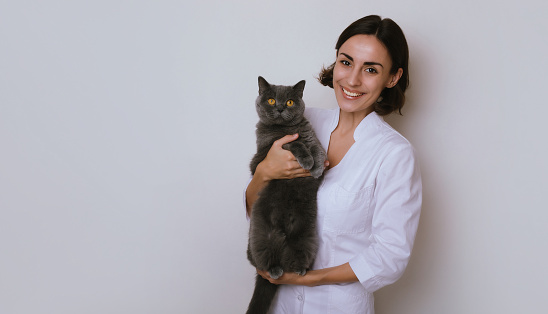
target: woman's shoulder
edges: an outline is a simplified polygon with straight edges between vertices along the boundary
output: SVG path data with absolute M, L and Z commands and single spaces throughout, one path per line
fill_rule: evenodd
M 378 124 L 378 128 L 379 134 L 381 138 L 381 147 L 391 153 L 408 154 L 415 155 L 415 150 L 411 142 L 389 124 L 383 118 L 379 117 Z
M 378 128 L 379 132 L 382 136 L 384 138 L 388 141 L 393 143 L 396 145 L 406 145 L 404 146 L 411 145 L 411 143 L 404 136 L 395 129 L 387 122 L 382 117 L 378 116 L 377 123 Z

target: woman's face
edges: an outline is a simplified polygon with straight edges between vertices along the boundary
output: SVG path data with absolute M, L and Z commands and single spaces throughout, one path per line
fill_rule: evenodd
M 347 40 L 339 49 L 333 72 L 333 84 L 338 104 L 342 111 L 349 112 L 364 112 L 368 114 L 374 110 L 373 104 L 376 102 L 384 88 L 395 86 L 401 76 L 403 71 L 400 67 L 395 75 L 390 73 L 392 62 L 387 50 L 383 44 L 373 35 L 355 35 Z

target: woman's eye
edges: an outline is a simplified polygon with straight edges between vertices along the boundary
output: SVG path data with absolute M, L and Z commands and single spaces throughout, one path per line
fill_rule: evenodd
M 345 60 L 342 60 L 341 63 L 346 66 L 350 66 L 351 65 L 349 61 Z
M 268 104 L 273 105 L 277 102 L 273 99 L 271 98 L 269 99 L 268 100 Z
M 377 73 L 377 70 L 373 68 L 366 68 L 365 71 L 369 73 Z
M 286 103 L 287 106 L 290 107 L 294 105 L 294 101 L 292 100 L 288 100 Z

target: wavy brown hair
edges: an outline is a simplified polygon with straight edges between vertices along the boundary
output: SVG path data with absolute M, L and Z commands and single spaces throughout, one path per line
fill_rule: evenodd
M 387 18 L 383 19 L 377 15 L 369 15 L 358 20 L 351 24 L 341 33 L 336 44 L 337 55 L 340 48 L 348 39 L 356 35 L 374 35 L 386 47 L 392 62 L 390 73 L 394 74 L 402 67 L 403 73 L 397 84 L 391 88 L 386 88 L 381 92 L 382 102 L 376 102 L 374 110 L 379 115 L 384 116 L 396 111 L 401 115 L 401 109 L 405 102 L 405 92 L 409 85 L 409 77 L 408 66 L 409 52 L 407 42 L 403 32 L 399 26 L 392 20 Z M 326 68 L 322 68 L 317 81 L 326 86 L 333 88 L 333 71 L 335 63 Z

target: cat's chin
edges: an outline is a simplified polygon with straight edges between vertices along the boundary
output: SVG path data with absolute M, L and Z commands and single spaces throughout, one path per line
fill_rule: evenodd
M 293 121 L 295 120 L 294 117 L 292 117 L 284 118 L 284 117 L 280 115 L 280 116 L 273 118 L 271 118 L 269 117 L 268 121 L 262 121 L 266 124 L 271 125 L 292 126 L 298 123 L 298 121 Z

